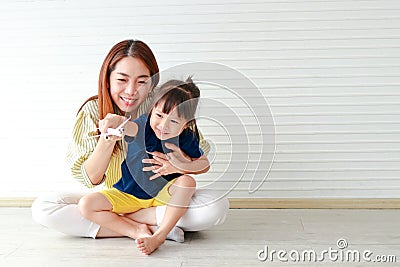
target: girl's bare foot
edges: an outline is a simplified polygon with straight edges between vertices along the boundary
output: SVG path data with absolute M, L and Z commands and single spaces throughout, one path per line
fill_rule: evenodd
M 151 237 L 152 235 L 152 233 L 148 226 L 145 224 L 141 224 L 137 226 L 136 225 L 137 229 L 136 233 L 130 238 L 136 239 L 138 238 Z
M 166 239 L 174 241 L 179 243 L 183 243 L 184 241 L 184 231 L 180 228 L 176 226 L 168 233 Z M 159 226 L 149 226 L 150 229 L 154 234 L 159 227 Z
M 133 226 L 136 230 L 128 236 L 134 239 L 143 237 L 147 237 L 152 236 L 153 233 L 151 231 L 148 226 L 149 225 L 143 224 L 141 224 L 127 218 L 121 216 L 122 219 Z
M 164 243 L 165 239 L 154 235 L 153 236 L 140 238 L 136 239 L 137 246 L 140 251 L 145 255 L 149 255 L 154 251 L 162 244 Z

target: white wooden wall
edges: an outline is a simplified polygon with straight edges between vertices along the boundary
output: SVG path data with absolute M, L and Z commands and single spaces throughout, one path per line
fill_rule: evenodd
M 97 77 L 101 62 L 112 45 L 121 40 L 131 38 L 144 40 L 155 51 L 161 70 L 185 62 L 201 61 L 225 64 L 245 74 L 258 86 L 268 102 L 276 124 L 276 154 L 271 171 L 262 187 L 254 194 L 248 193 L 248 178 L 244 178 L 228 196 L 235 197 L 323 198 L 328 197 L 381 197 L 396 198 L 400 195 L 400 2 L 396 0 L 197 0 L 115 1 L 91 0 L 18 1 L 2 0 L 0 7 L 0 35 L 1 121 L 0 143 L 2 152 L 0 197 L 35 196 L 45 191 L 78 188 L 65 169 L 64 156 L 75 113 L 82 102 L 97 91 Z M 208 177 L 217 177 L 223 167 L 223 160 L 216 159 Z M 218 142 L 218 135 L 207 125 L 201 129 L 207 137 Z M 226 189 L 223 182 L 212 183 L 222 194 Z M 214 179 L 201 176 L 200 181 L 210 181 Z M 233 171 L 232 181 L 238 180 Z

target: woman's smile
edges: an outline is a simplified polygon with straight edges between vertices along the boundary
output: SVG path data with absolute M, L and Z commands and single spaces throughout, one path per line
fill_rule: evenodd
M 134 104 L 137 100 L 138 99 L 129 98 L 121 97 L 121 99 L 125 104 L 125 106 L 133 106 Z

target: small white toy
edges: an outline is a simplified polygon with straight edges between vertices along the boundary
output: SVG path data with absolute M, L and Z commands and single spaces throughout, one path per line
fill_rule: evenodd
M 107 130 L 107 134 L 96 135 L 88 137 L 89 138 L 97 137 L 102 136 L 107 140 L 109 139 L 109 136 L 113 136 L 122 137 L 123 135 L 124 130 L 123 126 L 131 119 L 131 116 L 130 116 L 125 120 L 116 128 L 108 128 Z
M 119 136 L 117 137 L 122 137 L 124 130 L 123 126 L 131 119 L 131 116 L 128 117 L 128 118 L 121 123 L 118 127 L 114 129 L 115 128 L 108 128 L 107 130 L 107 134 L 105 135 L 105 139 L 108 139 L 110 135 Z

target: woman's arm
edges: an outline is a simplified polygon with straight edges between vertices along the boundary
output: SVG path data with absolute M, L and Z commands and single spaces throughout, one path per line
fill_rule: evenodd
M 210 145 L 204 138 L 199 130 L 199 145 L 201 149 L 204 153 L 201 157 L 197 159 L 193 159 L 189 157 L 178 147 L 170 143 L 166 143 L 167 148 L 175 151 L 175 155 L 179 155 L 179 157 L 174 159 L 174 165 L 171 169 L 171 164 L 168 159 L 166 154 L 159 152 L 153 152 L 153 159 L 144 159 L 142 163 L 149 163 L 153 166 L 143 168 L 143 171 L 151 171 L 155 172 L 159 169 L 163 167 L 170 170 L 168 173 L 162 170 L 160 171 L 167 174 L 178 172 L 184 174 L 197 174 L 206 173 L 210 169 L 209 162 L 207 156 L 210 150 Z M 201 160 L 196 163 L 198 164 L 191 165 L 193 160 Z M 151 179 L 161 176 L 156 173 Z
M 98 143 L 96 138 L 89 138 L 92 136 L 97 134 L 98 110 L 97 101 L 93 100 L 85 104 L 78 114 L 72 132 L 72 137 L 68 145 L 67 160 L 73 178 L 74 178 L 89 188 L 93 187 L 93 184 L 86 172 L 84 165 L 85 162 L 95 149 Z
M 98 117 L 98 108 L 97 101 L 89 101 L 78 114 L 76 120 L 73 130 L 72 138 L 68 147 L 67 159 L 71 171 L 72 177 L 83 183 L 87 187 L 91 188 L 95 185 L 100 184 L 105 178 L 105 172 L 109 166 L 115 144 L 117 139 L 113 137 L 106 141 L 103 137 L 97 138 L 91 138 L 91 136 L 96 135 L 99 122 Z M 111 124 L 103 124 L 104 127 L 112 127 Z
M 116 142 L 122 139 L 122 137 L 114 136 L 110 135 L 105 138 L 101 135 L 95 149 L 85 162 L 85 169 L 88 176 L 91 181 L 93 185 L 100 184 L 102 181 L 105 173 L 109 165 Z M 107 114 L 105 118 L 99 121 L 99 130 L 103 135 L 107 134 L 109 128 L 117 128 L 126 118 L 123 116 L 112 114 Z M 136 136 L 138 129 L 136 122 L 128 121 L 124 126 L 124 134 L 131 136 Z
M 207 157 L 203 154 L 200 158 L 194 159 L 184 162 L 180 160 L 179 161 L 180 162 L 174 166 L 178 169 L 180 173 L 185 174 L 200 174 L 208 172 L 210 168 L 210 164 Z M 171 163 L 173 164 L 178 161 L 178 160 L 179 159 L 174 158 L 173 153 L 171 153 L 170 160 Z
M 162 175 L 166 175 L 174 173 L 189 174 L 199 174 L 207 172 L 209 170 L 210 166 L 208 158 L 204 155 L 196 159 L 192 159 L 185 155 L 180 148 L 170 143 L 166 143 L 165 146 L 174 152 L 166 154 L 161 153 L 156 151 L 152 152 L 148 152 L 153 156 L 153 159 L 144 159 L 142 163 L 150 163 L 154 165 L 150 167 L 144 167 L 142 171 L 152 171 L 156 174 L 149 178 L 151 180 L 156 178 Z
M 87 175 L 92 185 L 97 185 L 103 182 L 105 173 L 109 165 L 113 151 L 116 141 L 111 139 L 107 140 L 101 136 L 98 141 L 97 145 L 94 150 L 86 160 L 84 164 L 84 168 Z

